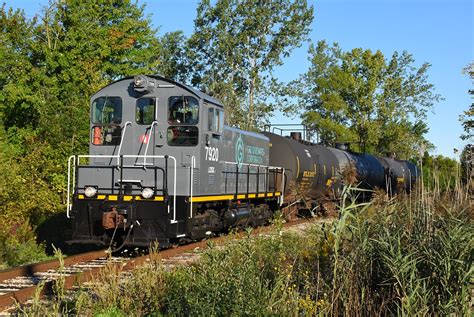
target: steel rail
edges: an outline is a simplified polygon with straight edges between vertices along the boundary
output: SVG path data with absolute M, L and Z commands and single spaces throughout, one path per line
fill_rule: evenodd
M 37 263 L 29 264 L 18 267 L 11 268 L 0 271 L 0 282 L 17 277 L 24 276 L 28 276 L 38 272 L 43 272 L 52 269 L 58 269 L 60 265 L 59 260 L 55 259 Z M 107 256 L 106 250 L 101 250 L 97 251 L 93 251 L 76 255 L 69 256 L 64 258 L 64 266 L 68 266 L 82 262 L 89 261 L 102 257 Z
M 30 264 L 18 267 L 7 269 L 0 271 L 0 282 L 8 281 L 8 280 L 20 277 L 33 277 L 35 273 L 45 272 L 49 270 L 56 270 L 60 268 L 60 261 L 56 259 L 38 263 Z M 24 287 L 15 291 L 7 292 L 0 296 L 0 311 L 18 302 L 23 303 L 34 295 L 38 285 Z M 87 262 L 108 256 L 104 249 L 97 251 L 93 251 L 71 256 L 64 258 L 64 267 L 66 267 L 83 262 Z M 42 294 L 46 294 L 50 292 L 54 288 L 52 288 L 54 281 L 47 281 L 43 289 Z M 66 276 L 67 278 L 72 276 Z

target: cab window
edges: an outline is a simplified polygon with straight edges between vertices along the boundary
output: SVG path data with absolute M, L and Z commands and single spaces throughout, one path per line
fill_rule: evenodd
M 105 97 L 100 97 L 94 100 L 92 106 L 92 123 L 102 125 L 108 125 L 121 124 L 122 120 L 122 99 L 119 97 L 115 97 L 103 96 Z
M 224 129 L 224 111 L 222 110 L 217 110 L 216 116 L 217 122 L 218 120 L 216 127 L 217 125 L 217 132 L 222 133 L 223 133 Z
M 208 130 L 210 131 L 214 131 L 214 108 L 209 108 L 208 111 Z
M 149 125 L 154 121 L 156 100 L 155 98 L 141 98 L 137 100 L 136 105 L 136 123 L 140 125 Z
M 212 132 L 223 133 L 224 123 L 224 112 L 221 110 L 212 108 L 208 108 L 208 130 Z
M 168 145 L 173 146 L 196 146 L 198 143 L 198 128 L 194 126 L 169 126 L 167 132 Z
M 187 96 L 173 96 L 169 98 L 168 113 L 168 124 L 183 124 L 194 125 L 199 122 L 199 104 L 197 99 L 193 97 Z

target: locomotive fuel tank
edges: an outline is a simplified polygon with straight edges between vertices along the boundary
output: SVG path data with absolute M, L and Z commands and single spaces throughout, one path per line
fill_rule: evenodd
M 226 227 L 230 227 L 245 226 L 247 223 L 251 215 L 250 210 L 251 209 L 247 206 L 243 207 L 240 207 L 230 208 L 226 211 L 224 216 L 225 218 L 225 225 Z

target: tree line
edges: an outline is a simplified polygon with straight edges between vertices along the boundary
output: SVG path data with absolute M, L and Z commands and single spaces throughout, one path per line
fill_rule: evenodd
M 153 27 L 144 7 L 132 1 L 102 0 L 84 1 L 72 0 L 52 0 L 34 18 L 27 18 L 23 11 L 2 6 L 0 10 L 0 170 L 0 217 L 8 229 L 19 223 L 37 225 L 50 215 L 65 210 L 66 159 L 69 155 L 87 152 L 89 140 L 89 97 L 100 88 L 121 77 L 142 74 L 158 74 L 193 86 L 219 99 L 225 104 L 228 124 L 250 130 L 259 130 L 277 110 L 298 117 L 316 132 L 326 144 L 342 141 L 353 142 L 356 149 L 378 154 L 394 153 L 401 158 L 413 158 L 421 147 L 430 143 L 424 138 L 427 131 L 426 114 L 441 99 L 428 79 L 429 63 L 417 67 L 413 55 L 406 52 L 396 52 L 386 57 L 381 51 L 359 48 L 345 51 L 336 43 L 331 45 L 323 41 L 311 43 L 308 53 L 309 69 L 297 78 L 285 83 L 273 74 L 275 69 L 282 66 L 292 51 L 309 41 L 315 10 L 306 0 L 216 0 L 201 0 L 197 7 L 193 33 L 188 37 L 180 30 L 163 34 Z M 0 236 L 9 236 L 4 231 Z

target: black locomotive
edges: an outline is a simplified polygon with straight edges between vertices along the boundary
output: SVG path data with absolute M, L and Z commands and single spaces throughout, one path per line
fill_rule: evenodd
M 72 220 L 73 230 L 72 243 L 107 245 L 114 240 L 121 245 L 147 246 L 155 240 L 164 246 L 182 239 L 198 239 L 231 227 L 261 225 L 268 221 L 276 210 L 299 199 L 291 193 L 294 186 L 305 191 L 314 204 L 324 199 L 337 199 L 345 182 L 344 172 L 350 169 L 354 171 L 361 186 L 372 189 L 380 188 L 392 193 L 410 190 L 417 179 L 417 168 L 412 163 L 354 153 L 307 142 L 296 137 L 290 138 L 268 132 L 254 133 L 226 126 L 224 107 L 218 100 L 193 88 L 159 76 L 140 76 L 119 79 L 91 96 L 90 136 L 89 154 L 70 156 L 68 164 L 68 195 L 67 216 Z

